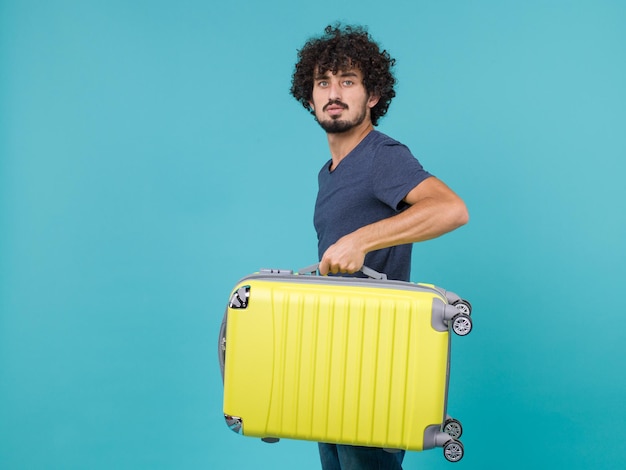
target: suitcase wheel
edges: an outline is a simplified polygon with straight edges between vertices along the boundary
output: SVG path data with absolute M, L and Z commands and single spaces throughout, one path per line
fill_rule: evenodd
M 452 439 L 443 446 L 443 450 L 444 456 L 448 461 L 453 462 L 458 462 L 463 458 L 464 454 L 464 450 L 463 446 L 461 442 L 453 439 Z
M 280 438 L 266 437 L 265 438 L 261 438 L 261 439 L 263 442 L 271 444 L 279 442 Z
M 458 313 L 452 320 L 452 328 L 455 333 L 460 336 L 464 336 L 470 333 L 473 325 L 472 320 L 470 316 L 464 313 Z
M 463 313 L 467 315 L 471 315 L 472 309 L 470 302 L 464 299 L 462 299 L 457 301 L 452 304 L 453 305 L 458 309 L 460 313 Z
M 455 419 L 451 418 L 446 420 L 443 427 L 443 431 L 447 434 L 454 439 L 459 439 L 461 436 L 463 431 L 461 423 Z

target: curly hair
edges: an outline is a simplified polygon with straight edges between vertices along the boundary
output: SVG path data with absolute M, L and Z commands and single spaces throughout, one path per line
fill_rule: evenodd
M 379 46 L 371 37 L 365 27 L 335 24 L 327 26 L 324 33 L 321 37 L 309 39 L 298 53 L 298 58 L 292 78 L 291 95 L 314 115 L 314 111 L 310 107 L 314 82 L 315 73 L 329 71 L 334 74 L 341 70 L 357 68 L 362 72 L 364 86 L 369 94 L 380 96 L 378 103 L 371 109 L 371 119 L 374 126 L 378 124 L 379 119 L 387 113 L 391 101 L 396 94 L 394 88 L 396 81 L 392 71 L 395 61 L 385 49 L 381 51 Z

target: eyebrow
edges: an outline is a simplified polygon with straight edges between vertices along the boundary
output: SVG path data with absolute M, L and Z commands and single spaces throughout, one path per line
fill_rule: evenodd
M 341 77 L 358 77 L 358 73 L 351 71 L 340 72 L 339 75 Z M 323 73 L 320 73 L 316 74 L 315 79 L 325 79 L 329 78 L 328 70 Z

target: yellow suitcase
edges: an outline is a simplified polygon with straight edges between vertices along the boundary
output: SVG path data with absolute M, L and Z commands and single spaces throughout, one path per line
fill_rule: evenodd
M 462 432 L 461 424 L 446 414 L 449 374 L 450 330 L 464 336 L 472 330 L 471 305 L 456 295 L 431 285 L 387 280 L 385 276 L 363 267 L 370 278 L 354 278 L 313 275 L 315 266 L 296 272 L 280 270 L 264 270 L 246 277 L 237 284 L 229 301 L 220 333 L 218 349 L 224 384 L 223 412 L 228 426 L 235 432 L 273 442 L 285 438 L 416 451 L 440 447 L 449 461 L 461 460 L 464 450 L 459 438 Z

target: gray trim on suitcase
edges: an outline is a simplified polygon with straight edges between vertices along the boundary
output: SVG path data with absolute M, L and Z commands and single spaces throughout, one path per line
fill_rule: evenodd
M 441 447 L 445 444 L 452 439 L 449 435 L 441 430 L 441 425 L 432 425 L 428 427 L 424 430 L 423 448 L 424 450 L 431 449 L 437 447 Z
M 224 383 L 225 358 L 226 350 L 226 333 L 228 313 L 228 308 L 226 308 L 220 328 L 218 340 L 218 357 L 222 379 Z
M 390 280 L 383 278 L 366 278 L 335 276 L 321 276 L 306 274 L 311 267 L 296 273 L 290 270 L 278 269 L 262 269 L 260 272 L 251 274 L 241 279 L 238 284 L 240 284 L 248 280 L 274 280 L 279 279 L 283 281 L 294 282 L 328 283 L 329 284 L 336 283 L 351 286 L 359 286 L 389 288 L 396 288 L 400 290 L 405 290 L 427 292 L 433 292 L 447 298 L 449 303 L 461 299 L 456 294 L 450 293 L 438 287 L 431 287 L 406 281 Z

